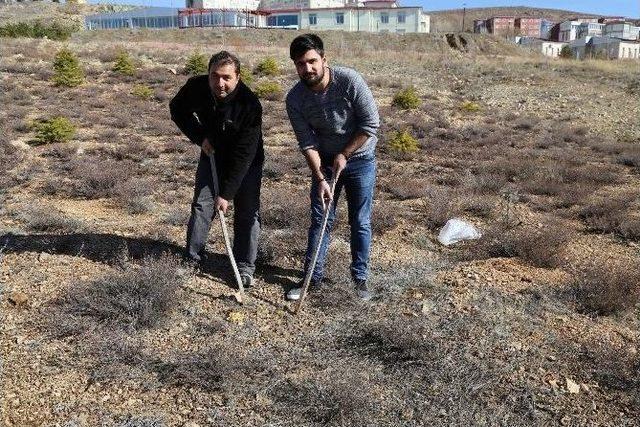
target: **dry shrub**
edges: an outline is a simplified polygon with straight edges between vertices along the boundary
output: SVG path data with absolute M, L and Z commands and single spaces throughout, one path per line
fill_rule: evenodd
M 637 230 L 637 226 L 638 218 L 634 217 L 631 211 L 633 203 L 639 201 L 639 195 L 633 191 L 629 191 L 618 194 L 610 195 L 593 201 L 582 208 L 579 213 L 579 216 L 591 231 L 606 233 L 614 233 L 623 237 L 634 238 L 638 237 L 634 230 Z
M 396 215 L 393 209 L 388 205 L 386 206 L 379 206 L 375 207 L 372 213 L 372 217 L 371 222 L 372 232 L 376 235 L 383 235 L 396 227 L 397 223 Z
M 393 195 L 396 198 L 400 200 L 405 200 L 421 198 L 425 195 L 425 188 L 427 187 L 428 181 L 424 179 L 415 179 L 398 177 L 390 179 L 384 187 L 386 191 Z
M 488 196 L 474 195 L 468 195 L 464 197 L 460 197 L 461 209 L 465 212 L 477 217 L 486 218 L 490 217 L 497 204 L 497 201 Z
M 514 126 L 513 124 L 514 129 L 521 130 L 530 130 L 534 128 L 539 122 L 540 120 L 536 117 L 521 117 L 515 121 Z
M 368 372 L 370 368 L 366 369 L 353 369 L 349 364 L 332 367 L 311 379 L 301 379 L 289 378 L 272 391 L 273 398 L 276 411 L 286 414 L 292 414 L 299 420 L 297 425 L 301 425 L 344 426 L 349 425 L 358 426 L 375 425 L 376 421 L 380 419 L 382 409 L 381 404 L 370 392 L 373 372 Z
M 443 187 L 431 186 L 426 189 L 425 194 L 424 207 L 425 221 L 427 226 L 433 230 L 441 227 L 450 219 L 457 215 L 460 209 L 457 197 L 457 193 L 453 190 Z
M 626 145 L 624 149 L 620 152 L 617 158 L 617 162 L 622 165 L 634 168 L 638 172 L 640 172 L 640 146 L 630 146 Z
M 571 271 L 572 277 L 570 286 L 572 295 L 579 311 L 590 314 L 607 315 L 618 313 L 633 307 L 640 302 L 640 270 L 638 270 L 638 260 L 623 260 L 601 257 L 586 261 L 582 265 L 572 266 Z
M 15 183 L 14 178 L 10 172 L 12 169 L 22 163 L 24 156 L 23 152 L 13 145 L 7 142 L 0 140 L 0 189 L 7 189 L 10 185 Z
M 22 222 L 29 231 L 44 232 L 54 232 L 71 233 L 77 231 L 82 228 L 82 221 L 70 217 L 57 209 L 50 206 L 37 206 L 23 205 L 17 215 L 18 219 Z
M 283 178 L 287 172 L 291 171 L 291 165 L 287 162 L 287 158 L 283 159 L 279 156 L 275 157 L 274 156 L 270 156 L 265 158 L 263 169 L 263 176 L 267 178 L 275 180 L 279 180 Z
M 182 226 L 186 224 L 189 219 L 190 215 L 190 211 L 184 207 L 173 207 L 167 212 L 163 215 L 162 220 L 163 223 L 175 226 Z
M 75 181 L 71 190 L 73 196 L 94 199 L 108 197 L 112 195 L 117 184 L 125 181 L 131 178 L 133 167 L 130 163 L 124 162 L 118 162 L 111 160 L 105 160 L 97 158 L 88 158 L 76 161 L 72 164 L 71 173 Z
M 217 342 L 216 346 L 200 353 L 187 353 L 177 354 L 168 361 L 160 361 L 154 364 L 152 368 L 162 383 L 172 387 L 196 388 L 207 392 L 232 391 L 240 391 L 247 392 L 247 387 L 256 382 L 266 375 L 269 367 L 269 360 L 272 356 L 264 353 L 261 349 L 244 347 L 240 348 L 235 340 L 227 338 Z
M 629 215 L 623 219 L 618 228 L 618 232 L 621 237 L 629 240 L 640 241 L 640 216 L 633 216 Z
M 126 144 L 119 144 L 111 153 L 112 157 L 118 160 L 130 160 L 136 162 L 140 162 L 146 159 L 159 157 L 157 148 L 147 142 L 140 140 L 135 140 L 124 143 Z
M 566 163 L 561 166 L 560 172 L 563 180 L 569 184 L 578 183 L 590 184 L 594 186 L 599 186 L 615 184 L 619 182 L 621 178 L 619 168 L 613 165 L 601 164 L 595 164 L 581 165 L 574 163 Z
M 268 189 L 263 189 L 261 205 L 261 218 L 265 228 L 286 229 L 306 229 L 309 224 L 309 198 L 304 194 L 291 194 L 290 192 L 276 191 Z
M 562 125 L 557 127 L 553 130 L 553 134 L 557 141 L 567 143 L 573 143 L 581 145 L 585 145 L 588 141 L 587 140 L 588 129 L 581 126 L 575 127 L 567 125 Z
M 172 139 L 164 143 L 162 150 L 163 153 L 171 154 L 174 153 L 185 153 L 191 149 L 191 145 L 188 143 L 180 139 Z
M 52 312 L 48 326 L 51 333 L 58 337 L 62 337 L 81 334 L 98 326 L 128 331 L 152 328 L 160 324 L 179 303 L 178 292 L 185 279 L 185 270 L 181 268 L 177 258 L 165 255 L 157 259 L 145 258 L 139 265 L 127 263 L 123 269 L 106 275 L 92 281 L 79 283 L 69 288 L 49 305 Z
M 535 159 L 522 156 L 515 156 L 501 157 L 487 163 L 486 163 L 479 168 L 479 174 L 489 174 L 496 177 L 502 177 L 499 181 L 516 182 L 527 182 L 534 176 L 539 167 L 536 163 Z
M 487 168 L 481 167 L 475 173 L 467 173 L 463 179 L 462 185 L 469 192 L 482 195 L 491 194 L 499 194 L 502 189 L 509 183 L 504 175 L 497 175 L 493 172 L 489 171 Z
M 401 128 L 409 128 L 410 132 L 414 136 L 419 139 L 425 138 L 434 127 L 434 125 L 431 120 L 429 120 L 422 115 L 418 113 L 412 112 L 403 115 L 404 124 L 400 124 L 396 127 Z
M 152 202 L 149 196 L 153 193 L 153 188 L 151 180 L 146 178 L 135 178 L 117 183 L 114 188 L 114 195 L 119 205 L 126 209 L 129 214 L 138 214 L 147 212 L 151 210 L 153 206 Z
M 557 196 L 554 205 L 557 208 L 569 208 L 583 205 L 585 201 L 595 190 L 591 185 L 579 183 L 572 185 L 565 185 Z
M 524 261 L 536 267 L 551 268 L 560 266 L 563 262 L 562 255 L 568 243 L 572 238 L 574 231 L 569 228 L 567 224 L 557 221 L 548 221 L 537 226 L 528 226 L 514 227 L 502 222 L 497 223 L 487 230 L 483 236 L 474 244 L 471 255 L 472 258 L 518 257 Z

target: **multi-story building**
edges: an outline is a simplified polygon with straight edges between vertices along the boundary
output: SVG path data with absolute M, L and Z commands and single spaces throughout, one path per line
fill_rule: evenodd
M 430 29 L 430 17 L 419 7 L 400 7 L 396 0 L 371 0 L 360 3 L 355 0 L 185 0 L 187 8 L 178 10 L 167 8 L 139 8 L 124 13 L 92 15 L 86 18 L 86 29 L 125 28 L 135 28 L 208 27 L 218 26 L 231 27 L 292 28 L 314 30 L 332 30 L 401 33 L 428 33 Z
M 267 11 L 263 10 L 261 12 L 268 13 L 266 21 L 268 27 L 294 26 L 299 29 L 316 30 L 332 30 L 355 31 L 399 33 L 427 33 L 431 30 L 429 16 L 423 13 L 421 7 L 386 7 L 365 5 L 361 7 L 352 6 L 331 8 L 303 9 L 296 10 L 276 9 Z
M 309 9 L 324 8 L 341 7 L 345 6 L 345 2 L 342 0 L 260 0 L 258 8 L 261 10 L 274 10 Z
M 602 34 L 605 36 L 612 37 L 624 40 L 636 40 L 640 39 L 640 27 L 635 26 L 630 23 L 626 22 L 610 22 L 605 25 Z
M 597 23 L 597 18 L 576 18 L 571 20 L 562 22 L 559 24 L 559 28 L 558 41 L 563 42 L 569 42 L 576 39 L 578 36 L 578 31 L 582 23 L 588 23 L 590 22 Z
M 576 39 L 579 39 L 583 37 L 592 36 L 603 36 L 603 29 L 605 24 L 594 22 L 585 22 L 580 24 L 576 32 Z
M 177 28 L 181 26 L 178 9 L 173 8 L 154 7 L 150 8 L 139 8 L 121 12 L 96 14 L 85 17 L 85 27 L 90 30 L 129 28 Z
M 511 16 L 494 16 L 496 17 L 489 18 L 486 22 L 487 29 L 489 33 L 497 35 L 507 36 L 511 36 L 515 34 L 515 17 Z
M 259 7 L 260 0 L 186 0 L 185 4 L 186 8 L 193 9 L 219 9 L 221 10 L 226 9 L 249 10 L 255 10 Z
M 552 30 L 555 24 L 555 22 L 544 19 L 541 19 L 540 28 L 540 37 L 541 39 L 550 40 L 551 38 Z
M 524 37 L 534 37 L 539 38 L 541 33 L 541 18 L 533 18 L 517 17 L 514 22 L 515 32 L 517 34 Z

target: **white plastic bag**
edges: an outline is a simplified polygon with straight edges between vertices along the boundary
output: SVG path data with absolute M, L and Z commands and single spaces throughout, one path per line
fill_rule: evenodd
M 438 241 L 445 246 L 464 240 L 477 239 L 481 237 L 481 234 L 478 229 L 471 224 L 458 218 L 449 219 L 438 235 Z

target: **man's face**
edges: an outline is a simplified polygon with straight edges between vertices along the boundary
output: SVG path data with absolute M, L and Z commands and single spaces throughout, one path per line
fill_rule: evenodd
M 211 91 L 217 99 L 223 99 L 231 93 L 236 87 L 239 81 L 239 76 L 236 72 L 233 64 L 224 64 L 218 67 L 212 66 L 212 67 L 209 73 L 209 84 Z
M 320 56 L 316 50 L 313 49 L 308 51 L 303 55 L 295 60 L 294 63 L 296 67 L 296 70 L 300 78 L 308 87 L 312 87 L 321 82 L 324 76 L 326 63 L 326 58 Z

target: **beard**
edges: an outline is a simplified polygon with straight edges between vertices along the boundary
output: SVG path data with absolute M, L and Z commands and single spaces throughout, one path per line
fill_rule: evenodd
M 301 81 L 308 87 L 312 87 L 315 86 L 323 80 L 325 71 L 324 67 L 323 67 L 318 74 L 314 74 L 308 73 L 301 77 Z

